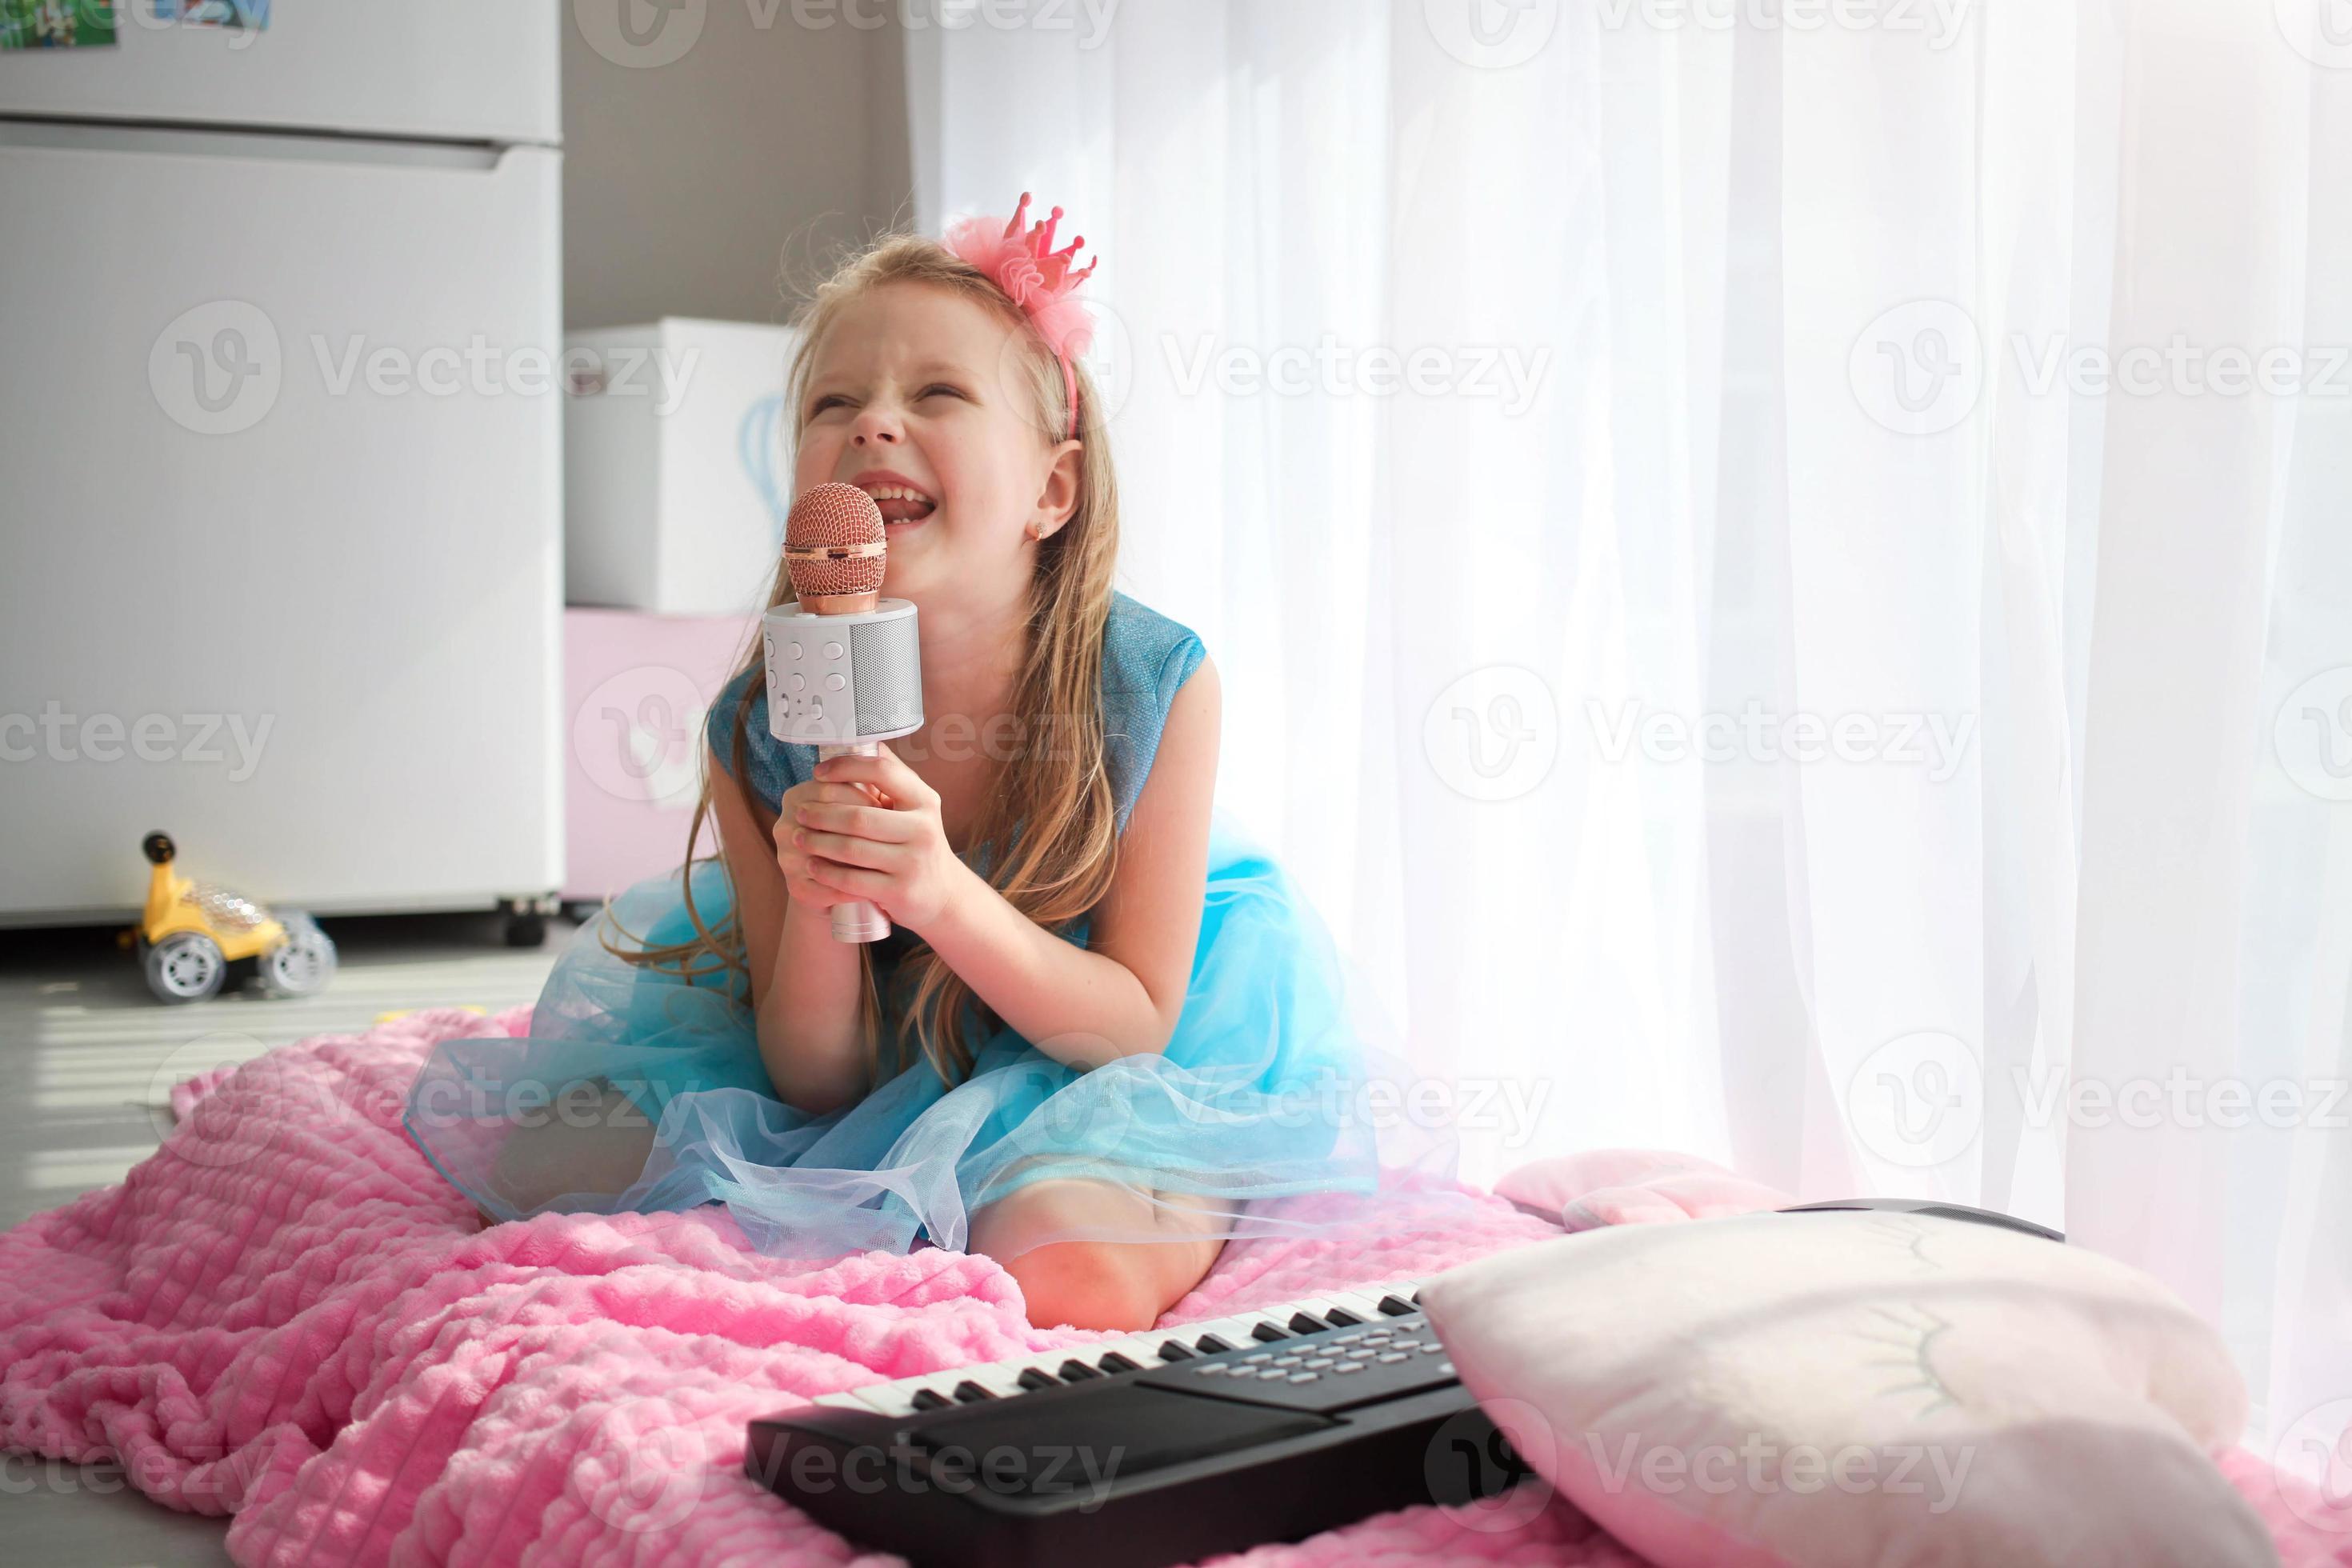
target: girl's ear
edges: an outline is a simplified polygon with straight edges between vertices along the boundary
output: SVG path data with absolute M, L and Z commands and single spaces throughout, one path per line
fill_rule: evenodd
M 1041 492 L 1026 531 L 1030 538 L 1040 541 L 1052 535 L 1066 523 L 1077 506 L 1083 481 L 1083 443 L 1068 438 L 1053 449 Z

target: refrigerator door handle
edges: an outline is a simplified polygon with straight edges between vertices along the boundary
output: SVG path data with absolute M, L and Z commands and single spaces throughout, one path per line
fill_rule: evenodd
M 40 149 L 87 153 L 181 156 L 488 171 L 498 169 L 507 149 L 487 142 L 401 139 L 369 136 L 173 125 L 168 122 L 121 122 L 20 116 L 0 118 L 0 149 Z

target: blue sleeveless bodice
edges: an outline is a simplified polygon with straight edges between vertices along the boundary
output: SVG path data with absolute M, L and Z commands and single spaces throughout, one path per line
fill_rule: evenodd
M 1102 686 L 1108 766 L 1117 807 L 1117 824 L 1122 832 L 1154 758 L 1162 729 L 1177 692 L 1206 656 L 1201 639 L 1186 627 L 1120 593 L 1114 593 L 1104 632 Z M 770 734 L 765 685 L 756 666 L 737 675 L 714 700 L 705 730 L 711 749 L 723 769 L 732 772 L 730 724 L 747 688 L 751 700 L 745 721 L 750 788 L 773 812 L 786 789 L 808 781 L 817 759 L 817 748 L 778 741 Z
M 1104 632 L 1101 696 L 1104 715 L 1106 762 L 1116 805 L 1116 827 L 1123 833 L 1149 772 L 1176 693 L 1207 656 L 1196 634 L 1122 593 L 1114 593 Z M 731 679 L 714 700 L 705 724 L 706 738 L 720 770 L 733 775 L 733 728 L 736 712 L 747 690 L 751 698 L 743 720 L 749 788 L 773 814 L 785 790 L 808 781 L 819 756 L 817 747 L 778 741 L 770 731 L 768 698 L 761 667 L 754 665 Z M 897 928 L 876 947 L 875 959 L 887 967 L 914 943 L 912 934 Z M 1083 916 L 1062 934 L 1080 946 L 1086 945 L 1092 922 Z

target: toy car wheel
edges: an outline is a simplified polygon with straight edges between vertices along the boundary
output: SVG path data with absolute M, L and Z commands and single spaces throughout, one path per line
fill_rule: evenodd
M 276 916 L 286 928 L 288 937 L 263 955 L 259 968 L 266 989 L 273 995 L 282 997 L 305 996 L 319 993 L 331 981 L 337 967 L 336 949 L 331 939 L 308 917 L 298 912 L 278 911 Z
M 147 948 L 143 968 L 152 992 L 163 1003 L 177 1004 L 205 999 L 220 990 L 227 967 L 220 949 L 211 937 L 197 931 L 182 931 Z

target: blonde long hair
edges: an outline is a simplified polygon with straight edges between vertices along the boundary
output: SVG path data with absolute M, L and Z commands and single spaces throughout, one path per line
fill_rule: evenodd
M 1058 931 L 1098 903 L 1110 886 L 1118 848 L 1116 805 L 1108 769 L 1101 685 L 1104 640 L 1118 541 L 1118 495 L 1096 389 L 1083 364 L 1074 364 L 1082 449 L 1079 500 L 1067 523 L 1039 542 L 1024 632 L 1026 648 L 1013 692 L 1016 743 L 997 788 L 989 791 L 965 857 L 1012 905 L 1040 924 Z M 799 420 L 818 348 L 845 305 L 886 284 L 916 283 L 949 289 L 995 313 L 1013 334 L 1035 403 L 1039 436 L 1051 443 L 1069 427 L 1067 398 L 1059 362 L 1011 300 L 986 275 L 928 237 L 892 234 L 849 258 L 814 290 L 796 321 L 803 335 L 787 376 L 787 406 Z M 1001 1023 L 926 942 L 915 942 L 893 974 L 893 998 L 900 1004 L 892 1070 L 905 1067 L 911 1046 L 950 1088 L 970 1074 L 977 1044 L 966 1024 L 970 1002 L 982 1039 Z M 607 950 L 634 963 L 677 973 L 688 984 L 733 970 L 751 977 L 740 921 L 732 912 L 715 928 L 707 925 L 692 897 L 695 849 L 716 785 L 705 763 L 680 878 L 696 939 L 673 944 L 622 948 L 599 938 Z M 748 715 L 764 661 L 756 626 L 733 673 L 751 676 L 726 720 L 733 778 L 748 779 Z M 869 1084 L 880 1082 L 881 1004 L 871 945 L 861 945 L 861 1037 L 866 1042 Z M 794 596 L 781 560 L 766 600 L 771 608 Z

